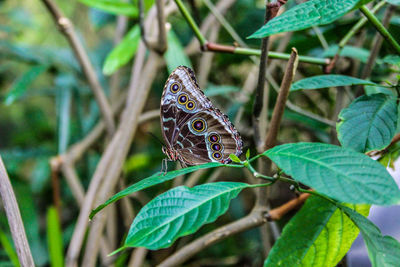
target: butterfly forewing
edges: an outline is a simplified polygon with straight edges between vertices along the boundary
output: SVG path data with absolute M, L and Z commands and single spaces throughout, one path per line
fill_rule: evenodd
M 226 163 L 230 163 L 229 154 L 233 153 L 240 156 L 242 149 L 242 141 L 239 134 L 227 117 L 214 107 L 211 102 L 203 93 L 199 88 L 192 70 L 184 66 L 180 66 L 172 72 L 167 81 L 164 90 L 161 102 L 161 121 L 163 136 L 169 150 L 177 154 L 177 158 L 186 165 L 195 165 L 212 161 Z

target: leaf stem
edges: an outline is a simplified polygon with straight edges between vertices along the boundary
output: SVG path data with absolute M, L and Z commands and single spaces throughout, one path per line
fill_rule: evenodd
M 201 47 L 203 47 L 207 42 L 206 38 L 204 37 L 199 28 L 192 17 L 189 12 L 184 5 L 181 0 L 175 0 L 175 2 L 177 5 L 180 11 L 193 31 L 200 43 Z
M 382 24 L 374 14 L 373 14 L 365 5 L 360 7 L 360 10 L 368 19 L 380 33 L 387 42 L 395 49 L 398 54 L 400 54 L 400 45 L 389 32 Z

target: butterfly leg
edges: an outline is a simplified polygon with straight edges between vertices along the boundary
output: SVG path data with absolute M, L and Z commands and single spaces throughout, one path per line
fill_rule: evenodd
M 164 158 L 162 161 L 162 167 L 160 173 L 161 174 L 166 175 L 166 174 L 168 171 L 168 163 L 169 159 L 168 158 Z

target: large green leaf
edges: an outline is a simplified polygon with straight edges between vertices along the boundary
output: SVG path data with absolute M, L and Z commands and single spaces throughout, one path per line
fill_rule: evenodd
M 116 0 L 77 0 L 82 3 L 87 5 L 104 11 L 110 13 L 120 15 L 124 15 L 132 17 L 137 17 L 138 13 L 138 11 L 137 7 L 130 3 Z
M 178 176 L 193 172 L 197 170 L 217 167 L 221 166 L 225 166 L 224 164 L 213 162 L 210 163 L 202 164 L 169 172 L 165 174 L 161 173 L 157 173 L 134 184 L 119 192 L 113 196 L 104 203 L 100 205 L 92 211 L 90 215 L 91 220 L 94 216 L 94 215 L 105 207 L 114 202 L 130 194 L 147 188 L 164 182 L 172 179 Z M 235 166 L 240 166 L 239 164 Z
M 315 76 L 308 78 L 303 79 L 292 84 L 290 90 L 293 91 L 304 89 L 316 89 L 334 87 L 342 86 L 363 85 L 377 85 L 370 81 L 360 79 L 349 76 L 332 74 L 330 75 L 321 75 Z
M 364 154 L 356 152 L 352 150 L 328 144 L 316 143 L 295 143 L 277 146 L 263 153 L 278 165 L 286 174 L 291 175 L 294 179 L 311 187 L 318 191 L 342 202 L 353 203 L 362 203 L 382 205 L 387 205 L 398 204 L 400 201 L 400 191 L 393 179 L 384 167 Z
M 363 216 L 357 212 L 347 207 L 340 207 L 350 218 L 357 226 L 360 230 L 362 234 L 365 243 L 368 250 L 369 257 L 371 261 L 373 267 L 394 267 L 399 266 L 400 260 L 400 244 L 397 240 L 390 236 L 383 236 L 381 232 L 373 223 Z
M 335 266 L 340 261 L 350 248 L 352 243 L 358 235 L 359 231 L 349 218 L 342 213 L 341 210 L 326 200 L 316 197 L 310 197 L 300 211 L 286 224 L 280 237 L 274 245 L 263 266 Z M 369 209 L 369 205 L 352 205 L 364 214 L 368 214 Z
M 191 63 L 190 60 L 186 54 L 185 55 L 184 49 L 180 41 L 172 29 L 168 33 L 167 39 L 168 43 L 168 48 L 165 54 L 164 55 L 165 60 L 167 64 L 168 72 L 170 73 L 177 67 L 181 65 L 191 67 Z
M 393 137 L 396 132 L 398 109 L 397 110 L 396 98 L 383 94 L 375 94 L 373 95 L 365 95 L 358 98 L 347 108 L 342 110 L 339 116 L 340 121 L 337 125 L 338 138 L 342 146 L 353 149 L 359 152 L 367 152 L 373 150 L 379 150 L 384 148 L 389 145 Z
M 333 0 L 329 1 L 323 0 L 311 0 L 304 3 L 299 4 L 285 12 L 281 15 L 271 20 L 250 36 L 247 38 L 263 38 L 278 33 L 301 30 L 309 28 L 313 26 L 322 25 L 331 23 L 356 7 L 360 0 Z
M 103 68 L 103 74 L 109 75 L 113 73 L 132 59 L 137 50 L 139 44 L 140 38 L 140 30 L 138 25 L 135 25 L 124 37 L 121 41 L 108 55 L 104 63 Z
M 235 198 L 241 190 L 251 186 L 245 183 L 227 182 L 218 182 L 216 183 L 204 184 L 190 188 L 183 186 L 177 187 L 166 192 L 156 197 L 140 210 L 133 222 L 125 242 L 124 247 L 144 247 L 154 250 L 171 246 L 176 239 L 182 236 L 188 235 L 195 232 L 203 225 L 214 221 L 221 215 L 227 211 L 231 199 Z
M 34 80 L 48 68 L 48 66 L 43 65 L 39 65 L 33 67 L 28 71 L 24 73 L 21 77 L 14 82 L 10 90 L 5 98 L 5 105 L 9 105 L 23 96 L 30 85 Z
M 47 236 L 48 244 L 51 266 L 57 267 L 60 266 L 60 267 L 64 266 L 63 247 L 62 238 L 62 234 L 59 220 L 57 212 L 54 207 L 49 207 L 47 214 Z

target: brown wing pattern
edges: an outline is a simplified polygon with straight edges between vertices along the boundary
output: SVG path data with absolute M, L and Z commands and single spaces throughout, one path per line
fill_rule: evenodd
M 186 67 L 181 66 L 174 70 L 171 74 L 165 85 L 161 103 L 161 124 L 163 128 L 163 136 L 169 149 L 177 153 L 179 160 L 187 165 L 195 165 L 213 161 L 227 163 L 231 162 L 228 155 L 232 153 L 238 155 L 242 154 L 242 148 L 243 144 L 239 134 L 229 120 L 227 116 L 223 114 L 217 109 L 213 107 L 211 102 L 198 87 L 193 71 Z

